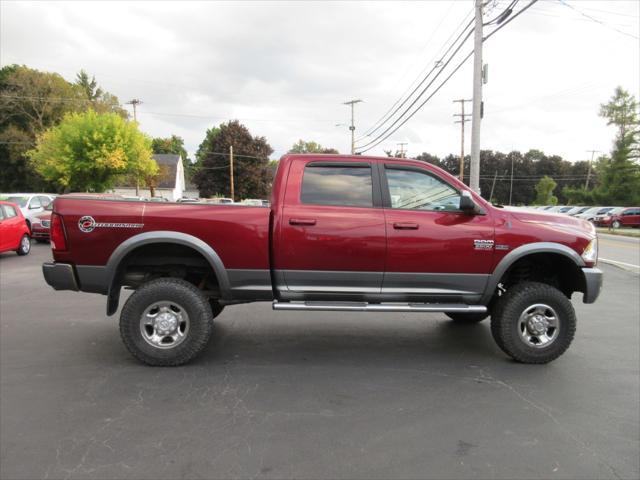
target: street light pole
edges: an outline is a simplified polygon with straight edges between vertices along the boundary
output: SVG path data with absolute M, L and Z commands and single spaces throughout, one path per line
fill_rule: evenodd
M 363 102 L 363 100 L 357 99 L 353 99 L 342 104 L 346 105 L 350 105 L 351 109 L 351 124 L 349 128 L 351 132 L 351 155 L 355 154 L 355 136 L 354 113 L 354 104 Z

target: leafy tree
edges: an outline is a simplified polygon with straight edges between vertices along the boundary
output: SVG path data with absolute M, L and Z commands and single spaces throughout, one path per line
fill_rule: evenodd
M 295 153 L 304 154 L 309 153 L 332 154 L 339 154 L 338 150 L 331 148 L 326 148 L 319 144 L 313 141 L 305 141 L 301 139 L 292 146 L 288 153 Z
M 184 145 L 184 141 L 182 137 L 175 135 L 171 135 L 171 137 L 161 138 L 162 137 L 153 138 L 151 146 L 154 154 L 178 154 L 185 163 L 188 155 Z
M 92 110 L 81 113 L 71 113 L 66 115 L 59 125 L 51 128 L 38 136 L 37 147 L 27 153 L 35 169 L 47 180 L 53 183 L 62 191 L 91 191 L 100 192 L 110 188 L 118 175 L 128 175 L 142 179 L 155 175 L 159 168 L 151 156 L 151 140 L 138 130 L 136 123 L 126 121 L 116 113 L 99 114 Z
M 268 165 L 269 157 L 273 151 L 264 137 L 254 137 L 245 126 L 234 120 L 208 130 L 204 139 L 199 147 L 196 155 L 198 159 L 197 168 L 194 180 L 202 196 L 207 197 L 215 195 L 230 196 L 230 185 L 229 156 L 230 146 L 233 146 L 234 158 L 234 181 L 235 197 L 240 198 L 265 198 L 270 188 L 270 182 Z
M 91 102 L 80 85 L 70 83 L 56 73 L 43 72 L 23 66 L 9 65 L 0 69 L 0 172 L 12 172 L 8 175 L 0 175 L 0 190 L 11 191 L 28 190 L 37 191 L 54 189 L 55 186 L 46 181 L 34 170 L 28 160 L 26 152 L 35 147 L 37 135 L 60 122 L 66 113 L 83 111 L 92 106 L 99 111 L 110 111 L 115 109 L 117 98 L 101 91 L 101 100 L 95 98 Z M 96 86 L 91 86 L 92 81 L 88 81 L 87 87 L 95 92 Z
M 592 193 L 594 199 L 599 203 L 605 203 L 619 205 L 634 205 L 640 203 L 640 167 L 638 163 L 639 153 L 639 132 L 638 103 L 634 97 L 620 87 L 617 87 L 609 103 L 601 105 L 600 116 L 607 118 L 607 125 L 614 125 L 618 128 L 610 158 L 603 158 L 596 167 L 600 184 Z
M 122 108 L 117 97 L 103 90 L 98 85 L 93 75 L 90 80 L 88 73 L 82 70 L 76 76 L 75 88 L 80 92 L 81 99 L 85 100 L 85 106 L 91 108 L 99 113 L 115 112 L 124 118 L 128 119 L 128 112 Z
M 557 197 L 552 194 L 557 185 L 555 181 L 550 177 L 545 175 L 545 176 L 541 178 L 535 187 L 537 194 L 535 204 L 540 205 L 556 205 L 558 201 Z

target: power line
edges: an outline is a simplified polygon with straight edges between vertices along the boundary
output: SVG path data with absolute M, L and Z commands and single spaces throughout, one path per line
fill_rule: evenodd
M 379 139 L 389 132 L 411 109 L 422 97 L 430 87 L 442 73 L 449 64 L 464 45 L 471 34 L 475 30 L 471 29 L 467 33 L 458 46 L 453 52 L 449 58 L 440 68 L 440 69 L 432 79 L 413 101 L 399 116 L 390 126 L 374 139 L 359 147 L 362 152 L 366 152 L 372 148 L 380 142 L 376 143 Z M 383 140 L 392 134 L 406 122 L 406 121 L 388 134 Z M 458 37 L 452 46 L 459 40 L 464 32 L 464 30 Z M 454 71 L 454 74 L 462 65 L 461 63 Z M 436 89 L 436 93 L 444 83 L 444 82 Z M 424 102 L 417 108 L 419 109 L 427 102 Z M 445 82 L 452 76 L 450 75 L 446 78 Z M 416 111 L 408 118 L 411 118 L 417 111 Z M 433 96 L 433 94 L 427 98 L 427 100 Z M 470 56 L 470 53 L 465 59 Z M 450 47 L 447 51 L 450 51 Z
M 450 57 L 442 68 L 434 78 L 425 88 L 417 99 L 408 106 L 404 111 L 389 127 L 372 141 L 359 147 L 359 153 L 363 153 L 373 148 L 381 143 L 394 133 L 400 128 L 420 110 L 463 65 L 473 53 L 473 50 L 465 57 L 435 90 L 432 94 L 427 97 L 422 103 L 401 122 L 397 127 L 393 128 L 410 110 L 433 83 L 451 61 L 463 45 L 470 34 L 475 30 L 471 30 L 467 36 Z M 503 28 L 538 1 L 539 0 L 531 0 L 530 3 L 511 16 L 483 38 L 483 43 L 498 31 Z
M 463 19 L 440 48 L 438 52 L 416 78 L 389 109 L 383 114 L 381 118 L 376 121 L 373 126 L 366 130 L 362 137 L 358 138 L 356 142 L 362 141 L 365 137 L 370 136 L 376 131 L 406 103 L 416 91 L 441 64 L 442 59 L 450 50 L 457 40 L 461 37 L 464 32 L 471 24 L 473 20 L 467 23 L 456 39 L 449 47 L 444 54 L 439 54 L 443 49 L 455 35 L 456 31 L 462 26 L 473 11 L 473 8 Z M 408 96 L 407 93 L 424 72 L 432 63 L 433 65 L 431 69 L 418 84 Z M 399 107 L 390 114 L 391 111 L 401 102 L 404 97 L 405 99 Z M 442 57 L 436 62 L 437 57 Z
M 575 7 L 564 0 L 558 0 L 561 4 L 568 7 L 584 17 L 593 21 L 594 22 L 611 29 L 619 33 L 630 37 L 638 40 L 640 37 L 631 34 L 618 29 L 605 22 L 585 13 Z

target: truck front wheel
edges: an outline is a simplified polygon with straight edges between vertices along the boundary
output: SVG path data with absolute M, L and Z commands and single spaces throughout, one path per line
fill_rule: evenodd
M 495 306 L 491 321 L 491 329 L 493 337 L 500 348 L 518 362 L 537 364 L 548 363 L 563 354 L 572 342 L 576 327 L 576 319 L 573 307 L 569 299 L 557 289 L 549 285 L 535 282 L 524 282 L 510 287 L 505 294 L 500 297 Z
M 197 356 L 207 344 L 211 335 L 213 323 L 213 316 L 208 299 L 192 284 L 181 279 L 171 278 L 159 278 L 143 285 L 134 292 L 124 305 L 120 319 L 120 331 L 123 342 L 131 354 L 143 363 L 154 366 L 175 366 L 185 364 Z

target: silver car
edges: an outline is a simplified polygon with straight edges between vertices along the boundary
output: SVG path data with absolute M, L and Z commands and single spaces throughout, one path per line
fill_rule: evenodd
M 5 200 L 17 204 L 25 218 L 29 230 L 31 230 L 31 225 L 35 220 L 36 216 L 44 211 L 46 206 L 47 206 L 52 202 L 56 195 L 41 193 L 11 193 L 9 194 L 2 194 L 1 197 Z

